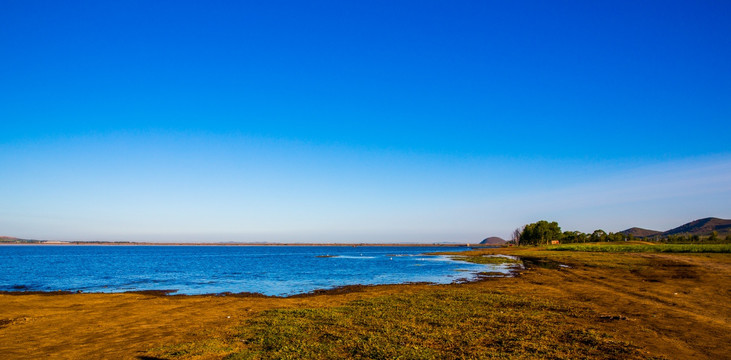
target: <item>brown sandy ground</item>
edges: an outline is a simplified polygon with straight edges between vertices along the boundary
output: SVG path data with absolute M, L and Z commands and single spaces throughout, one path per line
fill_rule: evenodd
M 421 313 L 431 311 L 423 304 L 435 294 L 441 303 L 433 305 L 436 310 L 458 316 L 461 305 L 475 321 L 463 321 L 448 329 L 474 334 L 463 343 L 471 349 L 459 352 L 430 333 L 417 334 L 425 346 L 432 346 L 437 358 L 480 358 L 482 353 L 504 358 L 596 358 L 727 359 L 731 356 L 731 254 L 622 254 L 546 251 L 539 248 L 504 248 L 471 252 L 473 256 L 498 253 L 520 255 L 528 267 L 513 278 L 491 278 L 475 283 L 444 285 L 408 285 L 356 287 L 306 296 L 283 298 L 252 296 L 162 296 L 147 294 L 46 294 L 0 295 L 0 357 L 4 359 L 150 359 L 183 358 L 216 359 L 238 354 L 243 358 L 275 358 L 286 354 L 268 355 L 266 348 L 256 348 L 262 327 L 282 326 L 276 318 L 287 319 L 288 311 L 324 309 L 345 318 L 356 310 L 364 304 L 377 307 L 392 300 L 420 299 Z M 504 311 L 512 311 L 526 319 L 539 319 L 539 325 L 511 343 L 512 351 L 501 352 L 500 344 L 508 344 L 493 323 L 476 320 L 502 317 Z M 559 305 L 505 308 L 485 306 L 474 308 L 450 302 L 487 298 L 509 299 L 503 303 L 527 302 Z M 382 321 L 395 329 L 406 329 L 387 310 Z M 316 318 L 302 329 L 294 327 L 292 331 L 320 332 Z M 599 334 L 587 340 L 566 339 L 565 334 L 590 334 Z M 347 342 L 340 338 L 328 351 L 346 351 Z M 570 341 L 567 346 L 579 348 L 575 354 L 558 346 L 561 341 Z M 378 321 L 354 321 L 361 326 L 380 327 Z M 615 355 L 601 353 L 613 345 L 622 350 Z M 329 325 L 352 321 L 331 318 Z M 323 349 L 318 342 L 305 349 Z M 531 341 L 543 341 L 532 348 Z M 308 357 L 322 358 L 315 352 Z M 550 352 L 555 343 L 558 352 Z

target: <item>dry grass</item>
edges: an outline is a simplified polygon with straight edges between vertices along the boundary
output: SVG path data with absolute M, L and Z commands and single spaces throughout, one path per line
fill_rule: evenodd
M 494 278 L 475 283 L 438 286 L 414 285 L 359 287 L 293 298 L 190 296 L 159 296 L 135 294 L 0 295 L 0 353 L 4 359 L 49 358 L 180 359 L 355 358 L 558 358 L 611 358 L 729 359 L 731 348 L 731 254 L 614 253 L 553 251 L 538 248 L 477 250 L 464 256 L 505 254 L 521 256 L 529 267 L 515 278 Z
M 641 244 L 603 243 L 601 244 L 571 244 L 552 246 L 546 247 L 550 250 L 557 251 L 581 251 L 604 252 L 648 252 L 671 253 L 731 253 L 731 244 Z

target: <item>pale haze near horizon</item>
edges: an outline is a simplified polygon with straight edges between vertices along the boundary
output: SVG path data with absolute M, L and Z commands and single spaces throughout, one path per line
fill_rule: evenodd
M 249 139 L 235 136 L 196 138 L 178 135 L 167 137 L 135 137 L 135 152 L 125 147 L 130 138 L 70 139 L 51 144 L 18 145 L 4 149 L 2 161 L 21 175 L 4 178 L 3 197 L 15 206 L 3 211 L 1 227 L 8 235 L 35 239 L 72 240 L 194 242 L 238 241 L 250 242 L 476 242 L 489 235 L 507 238 L 514 228 L 540 219 L 557 220 L 564 229 L 590 232 L 597 228 L 615 232 L 634 226 L 665 230 L 704 216 L 726 216 L 731 195 L 731 162 L 725 155 L 649 164 L 586 163 L 566 161 L 421 155 L 373 151 Z M 52 156 L 52 163 L 35 163 L 34 156 Z

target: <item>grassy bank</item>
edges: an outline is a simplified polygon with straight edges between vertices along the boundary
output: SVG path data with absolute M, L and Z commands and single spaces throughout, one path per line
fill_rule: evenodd
M 724 253 L 677 253 L 558 251 L 547 248 L 483 249 L 462 254 L 461 260 L 491 262 L 512 261 L 495 255 L 518 256 L 527 265 L 518 277 L 488 279 L 474 283 L 446 285 L 397 285 L 348 288 L 323 294 L 285 298 L 213 296 L 156 296 L 141 294 L 0 295 L 0 352 L 8 359 L 47 357 L 60 358 L 200 359 L 324 359 L 333 358 L 472 359 L 483 358 L 516 359 L 550 358 L 555 359 L 595 358 L 600 359 L 728 359 L 731 329 L 731 255 Z
M 731 244 L 625 244 L 568 244 L 564 245 L 552 246 L 547 247 L 548 250 L 557 251 L 581 251 L 604 252 L 646 252 L 669 253 L 731 253 Z

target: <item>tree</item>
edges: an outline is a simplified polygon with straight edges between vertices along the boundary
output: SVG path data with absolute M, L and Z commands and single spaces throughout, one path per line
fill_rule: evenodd
M 559 240 L 562 235 L 561 229 L 556 222 L 549 222 L 542 220 L 535 223 L 529 224 L 525 226 L 519 236 L 521 244 L 528 244 L 532 245 L 543 244 L 549 244 L 553 240 Z
M 719 237 L 718 236 L 718 232 L 714 230 L 711 234 L 708 239 L 710 241 L 717 241 Z
M 581 232 L 577 231 L 565 231 L 562 236 L 561 241 L 564 243 L 585 243 L 587 235 Z
M 621 233 L 612 233 L 610 232 L 606 237 L 607 241 L 615 242 L 624 241 L 625 239 L 625 235 Z
M 590 236 L 590 241 L 593 242 L 601 242 L 606 240 L 607 236 L 606 232 L 604 230 L 598 229 L 593 232 Z
M 520 238 L 523 227 L 517 227 L 513 232 L 511 241 L 517 245 L 520 245 Z

